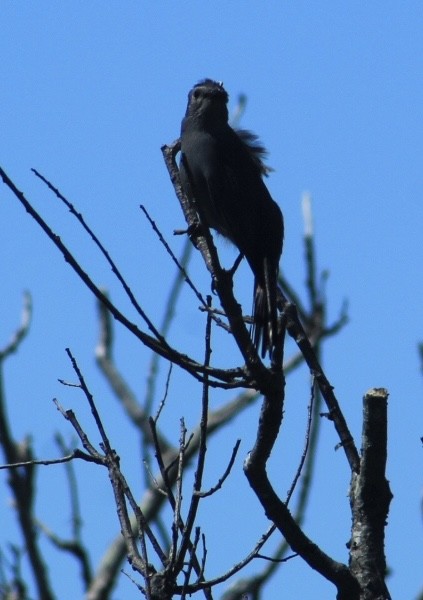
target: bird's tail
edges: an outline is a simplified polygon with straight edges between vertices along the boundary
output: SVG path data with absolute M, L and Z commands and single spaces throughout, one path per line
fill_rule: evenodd
M 265 267 L 265 276 L 263 284 L 256 277 L 254 287 L 253 314 L 254 320 L 251 333 L 253 342 L 257 352 L 261 346 L 261 355 L 263 359 L 268 352 L 271 359 L 272 351 L 276 343 L 278 330 L 277 321 L 277 276 L 276 271 L 272 273 Z

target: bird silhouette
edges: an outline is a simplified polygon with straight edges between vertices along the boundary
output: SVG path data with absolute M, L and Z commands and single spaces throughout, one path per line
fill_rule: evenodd
M 187 111 L 181 125 L 181 153 L 180 168 L 181 182 L 186 194 L 195 200 L 201 221 L 231 241 L 245 257 L 254 275 L 254 283 L 252 339 L 257 351 L 261 347 L 261 357 L 271 356 L 277 337 L 277 281 L 280 257 L 282 252 L 284 230 L 283 217 L 279 207 L 272 198 L 263 180 L 268 170 L 264 163 L 266 152 L 256 136 L 249 131 L 233 129 L 228 122 L 228 95 L 222 84 L 209 79 L 203 79 L 189 91 Z

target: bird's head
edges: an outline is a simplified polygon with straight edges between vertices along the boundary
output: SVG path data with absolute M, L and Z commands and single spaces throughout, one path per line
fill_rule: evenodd
M 188 94 L 188 104 L 186 113 L 186 117 L 194 117 L 206 121 L 223 122 L 228 123 L 228 108 L 227 110 L 228 95 L 221 82 L 217 82 L 210 79 L 204 79 L 195 85 Z

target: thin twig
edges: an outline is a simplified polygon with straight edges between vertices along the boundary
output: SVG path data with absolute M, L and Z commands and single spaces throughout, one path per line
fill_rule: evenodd
M 183 265 L 178 260 L 153 219 L 151 217 L 144 205 L 140 205 L 141 210 L 143 211 L 154 231 L 157 235 L 160 241 L 165 248 L 167 252 L 179 270 L 182 276 L 186 282 L 192 290 L 201 304 L 205 307 L 207 307 L 207 303 L 201 294 L 192 281 Z
M 190 550 L 191 558 L 188 563 L 188 567 L 185 573 L 183 587 L 181 595 L 181 600 L 185 600 L 193 567 L 195 556 L 196 551 L 200 537 L 200 528 L 196 526 L 195 531 L 194 541 Z
M 35 459 L 27 461 L 16 462 L 8 464 L 0 465 L 0 470 L 7 469 L 17 469 L 23 467 L 31 467 L 37 465 L 49 466 L 54 465 L 67 463 L 76 459 L 81 459 L 87 462 L 94 462 L 98 464 L 103 464 L 94 457 L 90 455 L 85 453 L 78 449 L 76 449 L 69 454 L 69 455 L 58 458 L 52 459 Z
M 360 463 L 357 449 L 342 412 L 338 401 L 334 393 L 333 388 L 329 382 L 298 318 L 295 308 L 281 293 L 282 305 L 287 318 L 287 330 L 302 352 L 308 366 L 315 379 L 330 412 L 328 416 L 334 423 L 335 427 L 340 439 L 340 445 L 344 450 L 352 471 L 358 472 Z
M 170 554 L 170 563 L 172 566 L 172 570 L 177 573 L 181 570 L 181 566 L 178 562 L 178 553 L 177 549 L 178 537 L 178 530 L 182 523 L 181 515 L 182 501 L 182 489 L 184 466 L 185 442 L 186 434 L 187 432 L 184 419 L 180 418 L 180 428 L 179 451 L 177 469 L 175 501 L 175 505 L 173 508 L 174 514 L 172 526 L 172 544 Z
M 202 491 L 195 492 L 199 497 L 204 498 L 212 495 L 217 491 L 222 488 L 224 482 L 229 475 L 232 469 L 239 448 L 241 443 L 241 439 L 238 439 L 235 444 L 229 462 L 225 471 L 222 476 L 218 481 L 216 485 L 210 488 L 209 490 L 201 492 Z
M 305 441 L 303 452 L 295 475 L 289 490 L 287 496 L 285 503 L 288 506 L 293 493 L 295 489 L 302 472 L 302 470 L 306 460 L 308 452 L 310 440 L 310 434 L 312 425 L 312 421 L 314 401 L 314 378 L 311 385 L 311 393 L 310 402 L 308 408 L 308 414 L 306 430 Z
M 80 386 L 84 393 L 86 397 L 88 402 L 98 430 L 101 436 L 104 445 L 107 452 L 111 453 L 112 451 L 109 440 L 107 436 L 98 411 L 94 401 L 94 398 L 89 390 L 81 371 L 74 356 L 69 348 L 66 348 L 66 352 L 71 360 L 72 366 L 78 378 Z
M 25 209 L 41 228 L 62 254 L 65 259 L 96 298 L 103 302 L 114 317 L 118 321 L 144 344 L 158 354 L 180 366 L 198 380 L 202 381 L 203 366 L 195 361 L 172 348 L 166 341 L 158 340 L 143 332 L 122 313 L 106 296 L 83 269 L 78 262 L 59 237 L 53 231 L 6 174 L 4 170 L 0 168 L 0 176 Z M 242 368 L 226 370 L 213 368 L 209 370 L 209 375 L 218 381 L 210 381 L 210 385 L 226 389 L 246 386 L 245 373 Z
M 203 385 L 202 398 L 202 406 L 199 431 L 200 435 L 198 456 L 194 479 L 193 492 L 191 498 L 190 505 L 179 551 L 176 567 L 177 571 L 181 570 L 188 547 L 191 534 L 195 521 L 198 509 L 200 498 L 198 494 L 201 488 L 207 449 L 207 429 L 208 417 L 209 395 L 209 388 L 206 380 Z M 205 358 L 204 363 L 206 367 L 210 364 L 211 350 L 211 317 L 209 312 L 206 323 L 205 344 Z M 207 306 L 210 307 L 212 301 L 211 296 L 207 296 Z
M 23 305 L 21 320 L 21 323 L 17 330 L 13 334 L 12 338 L 6 346 L 2 349 L 0 349 L 0 362 L 6 359 L 11 354 L 17 351 L 20 344 L 26 336 L 28 334 L 31 322 L 32 314 L 32 298 L 29 292 L 24 292 Z
M 155 416 L 154 419 L 156 424 L 165 405 L 169 390 L 170 379 L 172 371 L 172 362 L 169 366 L 168 373 L 165 384 L 165 389 L 164 394 L 161 400 Z
M 32 172 L 47 185 L 50 190 L 64 203 L 71 213 L 78 221 L 91 238 L 106 260 L 120 283 L 134 308 L 143 319 L 156 338 L 166 347 L 166 342 L 162 335 L 160 334 L 139 304 L 134 295 L 131 289 L 112 258 L 99 239 L 86 222 L 82 214 L 76 210 L 72 203 L 67 200 L 56 187 L 35 169 L 31 168 Z

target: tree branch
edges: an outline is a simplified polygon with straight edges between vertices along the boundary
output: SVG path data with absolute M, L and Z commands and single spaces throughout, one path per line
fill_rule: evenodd
M 35 468 L 32 448 L 28 437 L 20 443 L 14 439 L 8 420 L 3 383 L 3 363 L 8 356 L 16 350 L 28 331 L 30 319 L 30 299 L 27 295 L 22 321 L 11 341 L 0 353 L 0 443 L 9 467 L 9 475 L 8 482 L 14 498 L 21 532 L 24 539 L 29 561 L 35 580 L 40 600 L 54 600 L 54 596 L 48 576 L 48 571 L 38 544 L 38 533 L 33 514 L 35 498 L 34 494 L 35 486 Z M 22 465 L 19 469 L 14 467 L 18 462 Z
M 362 437 L 361 466 L 359 474 L 353 474 L 350 491 L 350 500 L 353 518 L 350 551 L 350 565 L 351 571 L 358 580 L 363 591 L 363 598 L 377 598 L 381 600 L 390 600 L 390 596 L 385 584 L 386 564 L 384 549 L 384 534 L 392 495 L 385 473 L 387 454 L 387 407 L 388 393 L 386 389 L 370 389 L 363 398 L 363 426 Z

